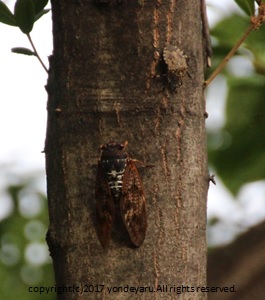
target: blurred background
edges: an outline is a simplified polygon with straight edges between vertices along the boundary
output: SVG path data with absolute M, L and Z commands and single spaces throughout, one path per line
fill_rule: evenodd
M 0 24 L 0 80 L 1 84 L 0 95 L 1 106 L 0 115 L 0 137 L 1 141 L 0 160 L 0 293 L 2 300 L 13 298 L 18 300 L 33 299 L 43 299 L 43 294 L 29 292 L 28 286 L 53 286 L 54 282 L 51 261 L 45 240 L 48 223 L 45 178 L 45 164 L 43 152 L 46 126 L 46 107 L 47 95 L 44 87 L 48 76 L 35 57 L 10 53 L 13 47 L 30 47 L 28 40 L 18 28 Z M 210 185 L 208 201 L 208 241 L 210 255 L 216 249 L 226 249 L 240 238 L 261 224 L 265 219 L 265 154 L 264 150 L 265 100 L 265 62 L 264 45 L 264 25 L 261 29 L 252 33 L 223 71 L 207 89 L 206 93 L 208 118 L 206 121 L 208 133 L 209 163 L 210 174 L 215 174 L 216 186 Z M 206 1 L 214 51 L 213 66 L 206 79 L 244 33 L 249 24 L 249 16 L 243 12 L 233 0 L 213 1 Z M 52 52 L 52 35 L 51 12 L 37 21 L 31 34 L 33 40 L 44 63 L 48 66 L 48 57 Z M 4 1 L 13 12 L 15 0 Z M 55 293 L 45 294 L 45 299 L 55 299 Z

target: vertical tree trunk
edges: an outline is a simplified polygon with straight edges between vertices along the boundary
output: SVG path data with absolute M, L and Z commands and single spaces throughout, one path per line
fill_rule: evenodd
M 201 25 L 200 4 L 198 0 L 158 1 L 149 0 L 143 1 L 93 1 L 89 0 L 69 1 L 52 0 L 54 47 L 47 90 L 49 94 L 47 137 L 46 141 L 47 179 L 50 220 L 50 226 L 47 239 L 53 261 L 57 286 L 83 286 L 88 292 L 81 293 L 67 292 L 58 295 L 60 299 L 206 299 L 205 293 L 185 290 L 181 295 L 176 293 L 177 286 L 196 287 L 206 285 L 206 204 L 208 180 L 205 129 L 205 106 L 203 92 L 203 42 Z M 121 142 L 128 141 L 128 151 L 131 157 L 155 165 L 155 168 L 146 168 L 141 171 L 147 202 L 148 227 L 145 241 L 140 248 L 133 248 L 121 242 L 122 238 L 116 239 L 114 234 L 108 249 L 102 249 L 97 238 L 95 228 L 95 194 L 96 166 L 100 145 L 111 140 Z M 187 57 L 187 70 L 168 80 L 167 67 L 162 59 L 162 51 L 165 46 L 177 46 Z M 150 287 L 150 290 L 134 292 L 129 290 L 109 290 L 116 287 Z

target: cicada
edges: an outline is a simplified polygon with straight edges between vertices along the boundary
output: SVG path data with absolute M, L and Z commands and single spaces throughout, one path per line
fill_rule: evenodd
M 141 179 L 136 166 L 137 160 L 131 159 L 125 149 L 128 143 L 118 143 L 112 141 L 101 146 L 101 155 L 98 161 L 97 172 L 95 198 L 96 196 L 96 229 L 99 240 L 103 248 L 106 248 L 109 244 L 111 237 L 112 230 L 115 220 L 121 216 L 124 225 L 131 241 L 134 246 L 139 247 L 143 242 L 145 237 L 147 225 L 146 210 L 146 201 L 142 186 Z

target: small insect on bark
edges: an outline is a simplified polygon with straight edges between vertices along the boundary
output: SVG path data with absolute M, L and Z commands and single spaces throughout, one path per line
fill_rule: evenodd
M 182 79 L 184 75 L 187 71 L 187 60 L 186 62 L 187 57 L 183 52 L 182 50 L 175 46 L 169 45 L 163 49 L 163 59 L 165 63 L 167 66 L 167 76 L 168 84 L 169 84 L 172 91 L 176 90 L 176 88 L 182 84 Z
M 142 187 L 142 183 L 135 162 L 138 161 L 129 157 L 125 149 L 128 143 L 127 141 L 123 144 L 112 141 L 101 146 L 101 156 L 98 161 L 96 185 L 96 227 L 98 237 L 103 249 L 109 245 L 113 225 L 116 219 L 121 215 L 124 224 L 129 235 L 130 239 L 134 246 L 139 247 L 143 242 L 145 237 L 147 225 L 146 210 L 146 202 Z

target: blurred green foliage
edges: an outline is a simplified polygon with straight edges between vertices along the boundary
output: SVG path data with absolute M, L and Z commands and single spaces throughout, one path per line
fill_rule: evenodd
M 252 61 L 253 73 L 238 77 L 234 76 L 229 68 L 225 69 L 223 73 L 227 78 L 228 92 L 226 111 L 226 124 L 217 132 L 210 131 L 208 135 L 209 147 L 209 160 L 229 190 L 235 194 L 243 184 L 265 178 L 265 141 L 264 137 L 265 121 L 265 103 L 264 99 L 265 93 L 265 25 L 251 34 L 236 55 Z M 19 300 L 57 299 L 55 293 L 43 294 L 29 292 L 29 287 L 50 287 L 55 285 L 51 261 L 45 240 L 48 223 L 47 203 L 45 195 L 39 191 L 34 181 L 37 178 L 33 177 L 29 179 L 22 178 L 15 184 L 10 184 L 3 195 L 8 198 L 12 208 L 8 214 L 0 222 L 0 294 L 2 300 L 14 299 Z M 250 22 L 248 17 L 234 14 L 227 17 L 217 24 L 211 31 L 214 42 L 213 70 L 226 55 L 243 34 Z M 217 144 L 213 141 L 221 136 L 221 141 L 217 147 L 211 146 Z
M 265 26 L 263 25 L 260 29 L 251 33 L 251 34 L 237 52 L 236 56 L 250 61 L 253 67 L 253 71 L 247 74 L 242 74 L 242 76 L 234 75 L 233 70 L 233 66 L 240 70 L 240 65 L 235 64 L 228 67 L 221 73 L 225 76 L 227 82 L 228 94 L 226 101 L 226 122 L 224 126 L 220 131 L 216 132 L 211 131 L 208 136 L 209 150 L 209 160 L 228 189 L 235 195 L 243 184 L 259 180 L 265 180 L 265 140 L 264 136 L 265 124 L 265 50 Z M 245 32 L 251 20 L 246 16 L 233 14 L 220 21 L 211 31 L 215 46 L 214 45 L 213 69 L 226 55 L 229 51 Z M 212 145 L 216 145 L 215 138 L 221 140 L 217 148 Z
M 17 299 L 15 300 L 46 299 L 56 299 L 56 293 L 42 294 L 29 291 L 29 287 L 50 287 L 55 285 L 54 281 L 52 265 L 45 239 L 48 224 L 47 205 L 47 200 L 44 194 L 37 189 L 36 178 L 16 179 L 16 184 L 11 184 L 1 193 L 2 201 L 4 198 L 7 205 L 10 209 L 0 222 L 0 294 L 2 300 Z

